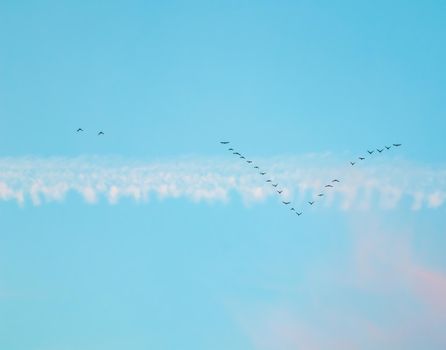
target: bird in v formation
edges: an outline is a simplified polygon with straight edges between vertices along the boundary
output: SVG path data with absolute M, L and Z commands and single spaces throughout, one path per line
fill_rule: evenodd
M 267 183 L 271 183 L 273 187 L 277 187 L 279 185 L 277 184 L 273 184 L 271 179 L 266 180 Z M 303 213 L 301 212 L 297 212 L 293 206 L 290 210 L 295 211 L 298 216 L 299 216 Z M 239 155 L 241 159 L 245 159 L 244 155 L 243 157 L 239 152 L 235 152 L 232 154 Z M 395 146 L 393 147 L 398 147 L 403 145 L 399 143 L 395 143 L 391 145 Z M 369 155 L 373 154 L 375 150 L 366 150 Z M 382 149 L 377 148 L 376 151 L 380 153 L 384 152 L 384 148 Z M 334 183 L 338 183 L 341 182 L 337 179 L 334 179 L 330 182 Z M 326 187 L 324 188 L 333 188 L 333 185 L 329 184 L 328 184 L 324 186 Z M 222 141 L 219 143 L 223 144 L 227 144 L 230 142 L 228 141 Z M 282 201 L 283 204 L 287 205 L 291 203 L 291 202 Z M 277 190 L 277 194 L 282 194 L 283 190 Z M 309 201 L 308 204 L 312 205 L 316 202 L 314 201 Z M 259 172 L 260 175 L 266 175 L 266 172 L 262 171 L 263 172 Z M 319 192 L 318 197 L 320 197 L 324 196 L 324 194 Z M 389 150 L 392 146 L 385 146 L 385 149 Z M 351 166 L 355 166 L 356 162 L 350 162 Z M 365 160 L 365 157 L 358 157 L 359 160 Z M 247 159 L 247 163 L 252 163 L 252 161 L 248 160 Z M 252 168 L 259 169 L 257 165 Z M 78 132 L 83 130 L 79 129 Z M 233 150 L 231 147 L 229 150 Z

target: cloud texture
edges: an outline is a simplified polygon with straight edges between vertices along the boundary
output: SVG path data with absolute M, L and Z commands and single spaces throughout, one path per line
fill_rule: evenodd
M 161 199 L 185 197 L 195 202 L 204 201 L 229 201 L 232 193 L 238 195 L 247 203 L 263 201 L 269 197 L 279 200 L 273 188 L 264 182 L 267 177 L 280 184 L 285 198 L 300 203 L 314 198 L 333 177 L 342 180 L 335 188 L 325 191 L 326 195 L 319 203 L 324 206 L 336 206 L 345 210 L 351 209 L 366 210 L 373 206 L 388 210 L 405 201 L 412 210 L 441 207 L 446 199 L 446 167 L 435 168 L 402 162 L 369 162 L 356 167 L 345 166 L 324 155 L 309 155 L 298 157 L 278 157 L 257 160 L 261 168 L 268 172 L 263 178 L 251 167 L 237 159 L 185 157 L 161 161 L 147 161 L 100 157 L 54 158 L 0 158 L 0 200 L 13 200 L 21 204 L 31 201 L 35 205 L 53 201 L 62 201 L 69 192 L 79 193 L 87 203 L 94 203 L 104 198 L 113 205 L 126 196 L 138 201 L 148 201 L 152 197 Z

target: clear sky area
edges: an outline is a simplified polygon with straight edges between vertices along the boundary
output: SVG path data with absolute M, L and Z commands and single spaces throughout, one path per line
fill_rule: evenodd
M 177 350 L 396 350 L 438 350 L 446 348 L 446 65 L 446 2 L 435 1 L 26 1 L 0 1 L 0 349 L 15 350 Z

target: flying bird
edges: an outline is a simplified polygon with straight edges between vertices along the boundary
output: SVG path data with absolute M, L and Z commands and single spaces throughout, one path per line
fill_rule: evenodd
M 292 202 L 288 202 L 282 201 L 283 204 L 288 205 Z
M 289 210 L 294 211 L 295 211 L 295 208 L 293 207 Z
M 103 135 L 104 135 L 104 132 L 100 131 L 98 134 L 98 136 Z
M 312 205 L 316 202 L 312 201 L 307 202 L 311 205 Z
M 326 188 L 332 188 L 333 186 L 329 184 L 325 185 Z
M 272 184 L 273 187 L 277 187 L 279 185 L 277 184 Z
M 267 173 L 265 172 L 260 172 L 260 175 L 265 175 Z
M 353 167 L 356 163 L 354 162 L 350 162 L 350 163 Z
M 341 182 L 337 179 L 333 179 L 332 182 L 339 182 L 337 183 Z
M 238 155 L 240 156 L 242 155 L 238 152 L 233 152 L 234 155 Z
M 297 212 L 295 213 L 299 216 L 302 215 L 302 212 Z
M 393 146 L 398 147 L 402 145 L 403 144 L 393 144 Z
M 284 191 L 282 190 L 279 190 L 277 191 L 279 195 L 280 194 Z
M 244 156 L 240 156 L 240 159 L 245 159 L 245 157 Z
M 268 183 L 273 181 L 269 179 L 265 181 L 268 182 Z
M 234 151 L 234 149 L 233 148 L 229 148 L 228 151 Z
M 378 149 L 376 150 L 380 153 L 383 152 L 384 149 Z
M 228 144 L 231 142 L 227 141 L 222 141 L 219 143 L 224 144 Z
M 371 151 L 367 150 L 367 151 L 370 155 L 374 153 L 374 150 Z
M 385 146 L 385 147 L 388 151 L 391 147 L 392 146 Z
M 250 160 L 245 161 L 250 164 L 251 163 L 253 162 Z
M 325 194 L 321 193 L 317 195 L 320 197 L 325 196 L 323 195 Z
M 80 132 L 84 130 L 82 128 L 78 128 L 77 131 L 78 132 Z
M 259 169 L 259 167 L 257 166 L 255 166 L 252 168 Z
M 358 159 L 362 160 L 366 159 L 363 157 L 358 157 Z

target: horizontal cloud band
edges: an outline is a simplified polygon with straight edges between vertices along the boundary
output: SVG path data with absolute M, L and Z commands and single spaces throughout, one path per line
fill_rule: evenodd
M 278 198 L 275 188 L 264 181 L 270 178 L 279 184 L 284 199 L 299 203 L 316 198 L 324 206 L 338 205 L 343 209 L 368 209 L 376 201 L 381 208 L 393 208 L 405 198 L 410 198 L 412 210 L 417 210 L 423 207 L 435 208 L 441 206 L 446 198 L 446 168 L 431 168 L 399 161 L 380 161 L 376 160 L 353 167 L 340 165 L 326 156 L 311 155 L 299 157 L 281 157 L 262 159 L 258 162 L 261 169 L 268 173 L 262 177 L 252 166 L 237 159 L 209 158 L 182 158 L 164 161 L 149 162 L 103 157 L 53 158 L 0 158 L 0 200 L 14 200 L 21 204 L 29 200 L 35 205 L 50 201 L 62 201 L 69 192 L 77 192 L 89 203 L 94 203 L 103 196 L 110 203 L 117 203 L 121 197 L 130 197 L 137 201 L 146 201 L 152 196 L 160 198 L 174 198 L 185 197 L 195 201 L 228 201 L 233 193 L 238 193 L 246 203 L 262 201 L 270 197 Z M 324 188 L 334 177 L 342 181 L 335 184 L 333 188 Z M 324 192 L 325 197 L 316 197 L 320 192 Z

